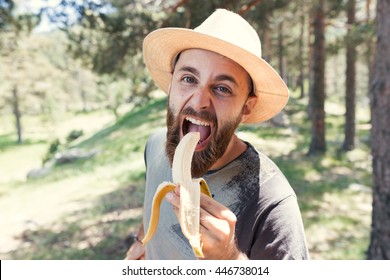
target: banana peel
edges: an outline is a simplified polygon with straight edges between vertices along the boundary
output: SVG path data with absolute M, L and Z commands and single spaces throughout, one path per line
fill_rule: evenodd
M 191 168 L 192 158 L 197 144 L 200 138 L 199 132 L 190 132 L 183 137 L 176 149 L 174 156 L 172 168 L 172 176 L 173 182 L 163 182 L 159 185 L 153 198 L 151 216 L 148 229 L 142 241 L 144 245 L 151 239 L 157 229 L 160 212 L 160 206 L 162 201 L 167 193 L 174 190 L 178 186 L 180 186 L 180 196 L 179 219 L 180 226 L 184 236 L 188 239 L 191 246 L 196 257 L 200 258 L 204 257 L 200 240 L 200 194 L 201 192 L 211 197 L 209 189 L 206 182 L 203 178 L 197 179 L 193 179 L 191 175 Z

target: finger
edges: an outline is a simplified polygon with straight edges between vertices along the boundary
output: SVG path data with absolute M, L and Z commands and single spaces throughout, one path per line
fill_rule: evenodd
M 229 222 L 231 224 L 235 224 L 237 220 L 237 219 L 234 213 L 229 209 L 215 200 L 202 193 L 201 196 L 200 203 L 201 209 L 203 209 L 209 213 L 211 215 L 219 219 L 225 220 Z
M 234 243 L 232 241 L 234 237 L 234 233 L 229 228 L 228 224 L 225 220 L 225 230 L 220 230 L 223 227 L 218 227 L 217 230 L 213 229 L 213 230 L 206 229 L 205 227 L 201 226 L 200 230 L 201 238 L 201 244 L 205 259 L 223 259 L 228 258 L 233 247 Z M 223 231 L 226 233 L 221 234 L 219 233 Z
M 138 243 L 134 243 L 130 248 L 127 253 L 125 259 L 128 260 L 134 260 L 139 259 L 143 257 L 144 257 L 145 253 L 145 249 L 142 245 Z
M 180 207 L 180 198 L 177 193 L 172 191 L 173 192 L 168 192 L 165 197 L 165 199 L 175 207 L 178 208 Z
M 177 218 L 179 218 L 179 213 L 180 197 L 174 192 L 169 192 L 165 197 L 166 200 L 173 206 L 172 208 Z
M 226 233 L 226 229 L 224 221 L 227 221 L 231 227 L 235 225 L 237 219 L 234 213 L 229 210 L 228 208 L 216 201 L 201 193 L 201 199 L 200 204 L 201 208 L 200 215 L 200 220 L 201 224 L 207 229 L 211 229 L 216 230 L 222 228 L 222 233 Z M 165 199 L 173 205 L 173 209 L 176 215 L 179 216 L 180 199 L 179 192 L 179 188 L 176 188 L 175 191 L 167 193 Z
M 215 240 L 215 236 L 214 236 L 213 232 L 208 229 L 201 224 L 200 227 L 200 237 L 202 248 L 204 245 L 208 246 L 208 244 L 212 244 Z
M 230 235 L 231 229 L 234 225 L 234 224 L 227 220 L 218 218 L 212 215 L 202 208 L 200 211 L 200 226 L 204 228 L 203 230 L 205 234 L 205 235 L 209 235 L 213 237 L 216 237 L 222 234 L 223 235 Z

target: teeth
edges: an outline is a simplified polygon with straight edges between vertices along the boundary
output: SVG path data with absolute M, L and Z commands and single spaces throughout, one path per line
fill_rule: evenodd
M 199 125 L 206 126 L 210 126 L 210 124 L 202 121 L 201 120 L 197 120 L 193 118 L 187 117 L 186 116 L 186 120 L 194 124 Z

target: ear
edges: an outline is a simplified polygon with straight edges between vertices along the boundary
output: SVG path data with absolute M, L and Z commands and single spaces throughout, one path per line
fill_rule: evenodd
M 241 122 L 245 122 L 245 121 L 251 114 L 258 100 L 258 97 L 256 96 L 249 96 L 246 101 L 245 105 L 243 107 L 242 111 L 242 115 Z

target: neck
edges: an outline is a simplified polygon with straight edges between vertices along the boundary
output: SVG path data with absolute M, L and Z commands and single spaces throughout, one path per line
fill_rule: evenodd
M 222 157 L 218 159 L 210 169 L 211 170 L 215 170 L 220 168 L 226 165 L 231 162 L 239 156 L 244 152 L 246 151 L 247 147 L 247 145 L 240 139 L 234 134 L 226 149 L 226 150 Z

